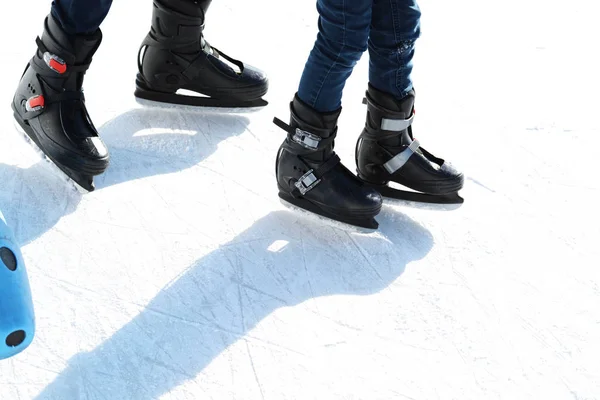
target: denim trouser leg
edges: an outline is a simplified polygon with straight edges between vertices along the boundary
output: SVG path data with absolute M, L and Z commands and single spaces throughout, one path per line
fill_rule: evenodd
M 343 88 L 354 67 L 368 46 L 369 54 L 369 81 L 375 88 L 388 93 L 399 99 L 405 96 L 412 88 L 411 76 L 415 42 L 420 34 L 420 10 L 415 0 L 317 0 L 317 7 L 319 14 L 319 32 L 314 46 L 306 63 L 298 90 L 298 97 L 319 112 L 330 112 L 340 108 Z
M 415 42 L 420 34 L 420 10 L 415 0 L 374 0 L 369 41 L 369 82 L 377 89 L 388 93 L 398 99 L 402 99 L 412 88 L 411 72 L 412 73 Z
M 55 0 L 52 4 L 51 13 L 60 23 L 64 30 L 70 35 L 91 33 L 98 29 L 100 25 L 108 13 L 112 4 L 112 0 Z
M 317 39 L 308 59 L 299 85 L 298 94 L 301 100 L 320 112 L 327 112 L 334 111 L 340 108 L 343 88 L 355 65 L 366 50 L 371 19 L 372 0 L 317 0 L 317 7 L 319 14 L 319 31 Z

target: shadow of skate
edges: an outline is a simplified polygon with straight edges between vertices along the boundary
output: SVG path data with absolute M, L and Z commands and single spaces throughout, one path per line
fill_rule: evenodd
M 245 131 L 249 121 L 246 117 L 233 114 L 223 114 L 188 112 L 175 108 L 156 108 L 135 108 L 116 117 L 99 128 L 100 135 L 109 149 L 111 159 L 109 167 L 103 175 L 97 177 L 95 181 L 97 190 L 129 181 L 145 178 L 151 176 L 176 172 L 194 166 L 215 152 L 220 142 Z
M 98 130 L 108 147 L 111 155 L 111 164 L 106 172 L 95 179 L 96 191 L 106 187 L 159 174 L 173 173 L 196 165 L 215 151 L 220 141 L 244 132 L 249 120 L 245 117 L 232 114 L 190 113 L 175 109 L 144 108 L 127 111 L 106 123 Z M 47 161 L 41 160 L 27 169 L 0 163 L 0 180 L 2 187 L 0 194 L 0 205 L 13 230 L 19 245 L 25 246 L 52 228 L 63 217 L 75 211 L 83 196 L 59 173 L 54 173 Z
M 129 399 L 157 399 L 187 381 L 195 378 L 213 360 L 233 344 L 243 339 L 248 346 L 266 346 L 274 350 L 294 353 L 293 344 L 286 347 L 284 338 L 263 340 L 260 333 L 250 331 L 277 309 L 297 305 L 314 298 L 337 295 L 368 295 L 381 291 L 399 278 L 408 263 L 423 257 L 431 250 L 433 239 L 427 230 L 403 215 L 386 215 L 377 235 L 361 235 L 338 229 L 328 229 L 317 221 L 311 221 L 286 210 L 267 214 L 234 239 L 199 260 L 176 279 L 163 288 L 144 310 L 91 352 L 81 353 L 70 359 L 65 370 L 39 394 L 38 400 L 81 398 L 84 392 L 86 398 Z M 329 323 L 347 326 L 338 313 L 316 312 L 308 305 L 300 305 L 307 318 L 316 319 L 310 325 Z M 235 369 L 252 368 L 246 355 L 242 361 L 236 362 Z M 307 328 L 306 335 L 314 333 Z
M 432 211 L 444 212 L 455 211 L 461 209 L 464 205 L 464 203 L 441 204 L 420 202 L 404 200 L 389 198 L 384 198 L 384 205 L 392 207 L 403 207 L 423 210 Z
M 66 179 L 52 171 L 46 161 L 41 160 L 26 169 L 0 163 L 0 181 L 2 185 L 0 192 L 0 206 L 9 224 L 13 230 L 16 240 L 20 246 L 24 246 L 36 239 L 50 229 L 63 217 L 75 211 L 82 197 Z

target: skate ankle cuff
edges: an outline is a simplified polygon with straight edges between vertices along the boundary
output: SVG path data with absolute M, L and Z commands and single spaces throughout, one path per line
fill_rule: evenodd
M 60 56 L 51 52 L 38 36 L 36 42 L 38 49 L 42 56 L 41 57 L 46 67 L 58 75 L 64 76 L 66 78 L 70 73 L 85 72 L 89 67 L 91 63 L 75 64 L 75 56 L 71 54 L 61 54 Z M 47 75 L 46 71 L 41 71 L 37 63 L 33 63 L 33 67 L 39 73 L 43 75 Z
M 185 46 L 190 43 L 197 42 L 204 29 L 204 20 L 203 16 L 195 16 L 186 14 L 172 8 L 168 5 L 161 2 L 154 1 L 152 17 L 152 26 L 150 34 L 155 41 L 157 45 L 167 45 L 170 50 L 174 45 Z
M 327 147 L 334 141 L 337 133 L 337 128 L 331 133 L 329 137 L 324 138 L 319 135 L 299 128 L 295 128 L 287 124 L 275 117 L 273 123 L 288 133 L 288 138 L 294 143 L 298 144 L 308 151 L 313 152 Z
M 412 124 L 414 120 L 414 114 L 407 119 L 396 119 L 384 118 L 386 117 L 381 118 L 381 129 L 385 131 L 401 132 L 409 128 Z
M 415 115 L 414 109 L 409 117 L 407 119 L 405 113 L 388 110 L 380 106 L 367 96 L 363 98 L 363 104 L 367 105 L 369 114 L 376 126 L 374 127 L 368 126 L 371 125 L 367 122 L 366 127 L 370 134 L 378 136 L 395 136 L 408 129 L 411 127 L 414 121 Z
M 317 150 L 321 141 L 321 137 L 306 131 L 296 128 L 291 138 L 295 143 L 299 144 L 304 147 L 311 150 Z

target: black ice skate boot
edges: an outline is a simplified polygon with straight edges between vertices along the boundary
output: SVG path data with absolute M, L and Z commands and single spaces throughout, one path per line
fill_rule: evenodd
M 109 165 L 109 155 L 106 147 L 99 137 L 86 109 L 82 87 L 84 76 L 102 39 L 100 30 L 90 35 L 71 36 L 66 34 L 53 16 L 49 15 L 45 20 L 42 38 L 36 38 L 38 49 L 26 67 L 12 102 L 15 119 L 28 136 L 48 158 L 81 188 L 88 192 L 94 190 L 93 176 L 102 174 Z
M 268 80 L 263 72 L 230 57 L 210 45 L 203 37 L 205 14 L 212 0 L 154 0 L 151 30 L 143 41 L 138 54 L 138 70 L 135 95 L 139 98 L 161 102 L 197 106 L 220 107 L 262 107 L 268 103 L 261 98 L 268 91 Z M 175 93 L 181 89 L 194 92 L 202 96 L 187 95 Z
M 337 130 L 337 120 L 341 110 L 326 114 L 318 113 L 299 99 L 296 95 L 290 106 L 291 114 L 290 126 L 275 118 L 274 123 L 289 134 L 279 149 L 276 162 L 276 174 L 280 198 L 298 207 L 335 220 L 366 228 L 375 229 L 378 225 L 374 218 L 381 210 L 382 202 L 380 194 L 366 186 L 342 164 L 333 149 Z
M 397 101 L 391 96 L 374 88 L 370 84 L 364 101 L 367 105 L 367 115 L 365 127 L 357 142 L 356 151 L 356 158 L 358 177 L 386 197 L 404 200 L 429 203 L 450 204 L 462 203 L 463 199 L 457 193 L 463 186 L 464 176 L 445 161 L 434 156 L 421 147 L 418 141 L 414 140 L 411 126 L 414 116 L 414 91 L 410 92 L 402 101 Z M 388 186 L 391 180 L 415 191 L 398 190 Z

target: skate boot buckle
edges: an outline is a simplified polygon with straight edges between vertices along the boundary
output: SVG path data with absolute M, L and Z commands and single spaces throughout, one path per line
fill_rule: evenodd
M 311 169 L 296 181 L 295 184 L 296 187 L 302 195 L 304 195 L 313 188 L 320 183 L 321 179 L 318 179 L 314 174 L 314 170 Z
M 383 165 L 387 172 L 391 174 L 395 173 L 396 171 L 400 169 L 419 148 L 421 144 L 417 140 L 413 140 L 409 147 L 408 147 L 388 161 Z
M 296 128 L 292 139 L 297 143 L 308 149 L 313 150 L 317 150 L 320 142 L 321 141 L 321 137 L 306 131 Z
M 46 51 L 43 55 L 43 59 L 48 67 L 59 74 L 63 74 L 67 71 L 67 66 L 64 60 L 57 56 Z
M 44 98 L 41 94 L 36 96 L 31 97 L 26 101 L 25 106 L 27 112 L 35 112 L 40 110 L 44 108 L 45 102 Z

